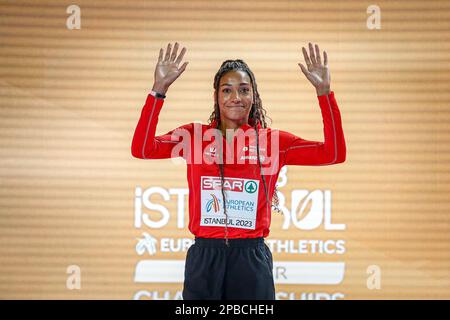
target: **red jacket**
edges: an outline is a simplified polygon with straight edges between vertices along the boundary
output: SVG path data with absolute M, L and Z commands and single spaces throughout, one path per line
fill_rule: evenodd
M 189 229 L 196 237 L 215 238 L 225 238 L 225 217 L 223 210 L 222 182 L 218 163 L 221 149 L 223 158 L 225 202 L 226 203 L 228 238 L 245 238 L 268 237 L 271 220 L 271 201 L 279 172 L 284 165 L 330 165 L 344 162 L 346 157 L 346 148 L 339 109 L 333 91 L 329 94 L 318 97 L 323 120 L 325 141 L 321 142 L 305 140 L 290 133 L 279 130 L 263 129 L 258 125 L 261 166 L 256 161 L 256 135 L 255 128 L 249 125 L 244 125 L 236 133 L 233 144 L 229 145 L 221 134 L 214 134 L 216 124 L 206 125 L 190 123 L 160 136 L 155 136 L 158 119 L 164 101 L 149 94 L 143 107 L 133 138 L 131 150 L 133 156 L 142 159 L 158 159 L 182 156 L 187 162 L 187 175 L 189 190 Z

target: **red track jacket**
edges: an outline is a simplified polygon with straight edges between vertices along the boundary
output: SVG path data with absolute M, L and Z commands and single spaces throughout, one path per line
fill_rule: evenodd
M 149 94 L 144 105 L 134 133 L 131 150 L 133 156 L 142 159 L 161 159 L 181 156 L 187 161 L 187 177 L 189 189 L 189 229 L 195 237 L 216 238 L 225 238 L 225 224 L 227 224 L 228 238 L 245 238 L 268 237 L 271 220 L 271 201 L 279 172 L 284 165 L 330 165 L 344 162 L 346 157 L 346 148 L 339 109 L 333 91 L 329 94 L 318 97 L 324 125 L 324 142 L 309 141 L 284 131 L 258 128 L 259 141 L 256 141 L 256 129 L 249 125 L 244 125 L 236 132 L 232 144 L 227 143 L 224 137 L 215 128 L 216 124 L 206 125 L 190 123 L 160 136 L 155 136 L 158 119 L 164 101 Z M 226 211 L 228 219 L 226 222 L 223 207 L 222 185 L 218 162 L 224 163 L 224 186 Z M 256 162 L 258 142 L 259 146 L 261 163 Z

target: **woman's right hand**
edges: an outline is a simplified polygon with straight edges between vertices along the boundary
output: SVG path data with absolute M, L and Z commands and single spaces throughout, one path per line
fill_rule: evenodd
M 179 64 L 180 64 L 187 49 L 184 46 L 177 58 L 177 54 L 179 45 L 176 41 L 174 48 L 171 52 L 171 45 L 169 42 L 165 55 L 162 48 L 160 49 L 158 61 L 155 70 L 154 78 L 155 84 L 154 82 L 153 90 L 161 94 L 165 94 L 170 85 L 185 71 L 188 62 L 184 62 L 179 68 Z

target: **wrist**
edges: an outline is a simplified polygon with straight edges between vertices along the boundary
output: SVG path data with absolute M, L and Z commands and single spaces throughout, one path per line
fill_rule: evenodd
M 331 91 L 332 90 L 328 87 L 329 88 L 316 88 L 316 90 L 317 96 L 328 95 Z
M 160 94 L 165 95 L 169 87 L 162 83 L 159 83 L 155 82 L 152 88 L 152 91 L 154 91 Z

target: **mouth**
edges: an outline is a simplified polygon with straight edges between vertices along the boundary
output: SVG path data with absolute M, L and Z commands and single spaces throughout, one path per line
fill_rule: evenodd
M 243 108 L 244 110 L 245 106 L 241 105 L 236 105 L 238 106 L 226 106 L 229 108 Z

